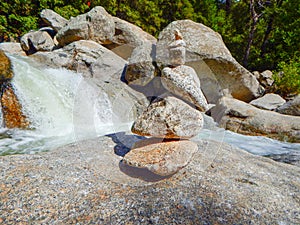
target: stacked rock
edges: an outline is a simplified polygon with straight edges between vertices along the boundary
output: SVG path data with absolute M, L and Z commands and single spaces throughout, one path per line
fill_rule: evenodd
M 161 76 L 163 86 L 170 92 L 154 100 L 142 114 L 137 119 L 134 123 L 131 129 L 133 133 L 143 136 L 151 136 L 151 138 L 135 143 L 130 152 L 126 154 L 123 160 L 126 164 L 136 167 L 145 168 L 156 174 L 163 176 L 172 175 L 188 164 L 194 154 L 198 149 L 197 144 L 189 140 L 187 140 L 197 135 L 203 127 L 203 118 L 200 111 L 206 111 L 208 107 L 207 102 L 200 88 L 200 81 L 194 69 L 184 65 L 185 61 L 185 44 L 179 31 L 174 30 L 175 40 L 169 46 L 169 57 L 170 65 L 164 68 Z

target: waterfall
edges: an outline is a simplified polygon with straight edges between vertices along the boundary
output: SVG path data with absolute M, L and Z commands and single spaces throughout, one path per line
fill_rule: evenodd
M 80 140 L 117 132 L 122 131 L 128 131 L 132 121 L 119 123 L 125 118 L 119 118 L 114 114 L 112 105 L 106 93 L 96 86 L 84 79 L 82 75 L 65 69 L 42 69 L 27 57 L 22 57 L 10 56 L 12 62 L 15 75 L 13 81 L 13 86 L 26 114 L 31 122 L 31 128 L 27 130 L 13 129 L 5 129 L 0 122 L 0 155 L 12 154 L 33 153 L 51 150 L 57 147 Z M 282 142 L 263 137 L 256 137 L 237 134 L 223 129 L 211 130 L 203 129 L 199 135 L 192 139 L 211 139 L 231 144 L 257 155 L 280 154 L 284 154 L 295 151 L 298 155 L 300 151 L 300 144 L 295 144 Z M 2 114 L 0 111 L 0 121 L 2 121 Z
M 41 69 L 27 57 L 22 57 L 10 56 L 12 63 L 15 76 L 12 82 L 16 93 L 21 103 L 23 110 L 31 122 L 31 126 L 29 130 L 9 129 L 4 129 L 1 125 L 0 134 L 0 154 L 29 153 L 33 153 L 37 151 L 47 151 L 59 146 L 79 140 L 112 133 L 119 131 L 121 126 L 116 130 L 113 121 L 114 116 L 109 98 L 106 93 L 102 92 L 100 88 L 94 86 L 83 78 L 82 75 L 65 69 Z

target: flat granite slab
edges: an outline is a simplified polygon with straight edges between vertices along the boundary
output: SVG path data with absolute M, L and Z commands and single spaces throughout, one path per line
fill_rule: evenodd
M 182 169 L 173 176 L 161 177 L 142 169 L 129 167 L 122 163 L 122 157 L 134 142 L 141 139 L 131 134 L 119 133 L 64 146 L 50 152 L 33 155 L 17 155 L 0 157 L 0 224 L 300 224 L 300 168 L 295 166 L 276 162 L 270 159 L 256 156 L 221 142 L 203 140 L 197 141 L 198 149 L 189 165 Z

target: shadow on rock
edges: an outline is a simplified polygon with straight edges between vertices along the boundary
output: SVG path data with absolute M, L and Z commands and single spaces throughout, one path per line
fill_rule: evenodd
M 130 166 L 124 163 L 122 159 L 119 164 L 119 167 L 122 172 L 127 175 L 133 178 L 137 178 L 143 180 L 147 182 L 157 182 L 162 180 L 167 179 L 174 175 L 174 174 L 166 176 L 161 176 L 154 173 L 145 168 L 141 168 Z
M 138 141 L 146 139 L 145 137 L 135 135 L 131 135 L 127 134 L 124 132 L 117 132 L 119 133 L 115 133 L 107 135 L 105 136 L 112 138 L 113 142 L 117 144 L 116 145 L 114 148 L 114 151 L 116 155 L 124 157 L 130 150 L 134 143 Z

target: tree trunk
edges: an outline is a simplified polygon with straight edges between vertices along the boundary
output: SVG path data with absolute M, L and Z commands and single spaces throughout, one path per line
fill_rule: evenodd
M 261 48 L 261 51 L 260 56 L 263 57 L 264 57 L 265 53 L 266 53 L 266 49 L 268 42 L 270 34 L 273 29 L 273 23 L 275 19 L 275 13 L 273 13 L 270 17 L 266 30 L 263 41 Z M 278 8 L 282 6 L 283 0 L 278 0 L 276 5 L 277 5 L 276 7 Z
M 243 66 L 247 67 L 248 63 L 249 56 L 250 54 L 250 50 L 254 39 L 254 35 L 256 28 L 258 22 L 261 15 L 262 14 L 258 15 L 255 10 L 254 0 L 250 0 L 249 7 L 250 5 L 250 11 L 251 19 L 252 21 L 249 35 L 246 48 L 245 54 L 243 60 Z
M 231 5 L 231 0 L 226 0 L 225 5 L 226 3 L 226 9 L 225 7 L 226 11 L 226 15 L 227 17 L 230 13 Z

